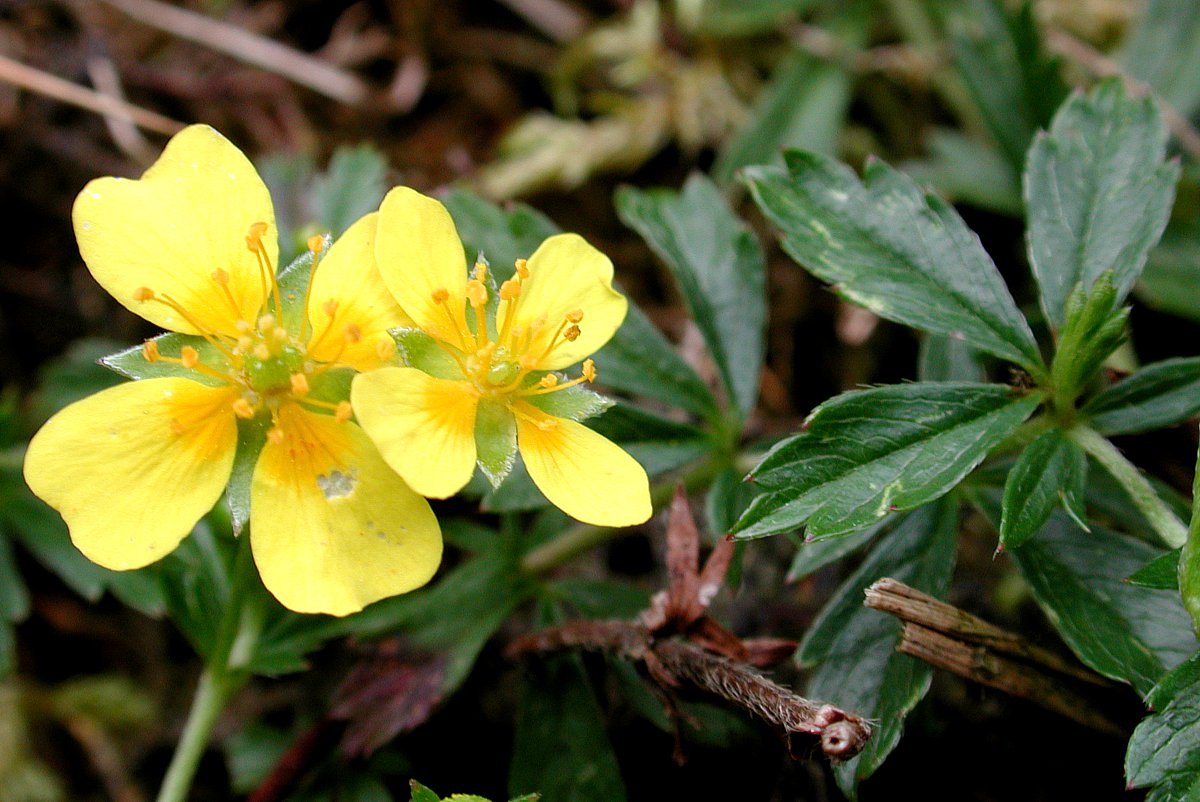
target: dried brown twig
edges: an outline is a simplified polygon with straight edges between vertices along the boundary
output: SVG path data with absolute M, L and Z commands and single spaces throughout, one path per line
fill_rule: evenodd
M 897 650 L 979 683 L 1031 701 L 1095 730 L 1121 735 L 1126 730 L 1097 710 L 1096 695 L 1114 693 L 1119 687 L 1093 672 L 993 625 L 891 578 L 882 578 L 866 589 L 865 606 L 895 615 L 903 622 L 902 638 Z
M 505 653 L 514 657 L 572 648 L 607 652 L 644 665 L 676 730 L 676 757 L 680 757 L 679 713 L 671 692 L 685 684 L 716 696 L 781 728 L 790 739 L 794 733 L 818 737 L 825 756 L 843 761 L 859 753 L 870 736 L 871 728 L 862 718 L 829 704 L 808 700 L 768 679 L 754 668 L 776 663 L 794 649 L 794 642 L 771 639 L 742 641 L 705 613 L 722 583 L 734 550 L 731 540 L 721 540 L 701 571 L 697 571 L 700 535 L 690 513 L 685 492 L 679 487 L 673 500 L 668 528 L 668 589 L 656 595 L 636 621 L 579 621 L 524 636 L 510 643 Z

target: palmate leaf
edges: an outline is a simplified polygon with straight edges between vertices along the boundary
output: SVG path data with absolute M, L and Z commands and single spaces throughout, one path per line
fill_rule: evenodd
M 733 213 L 714 184 L 700 174 L 692 174 L 680 192 L 622 187 L 616 195 L 616 208 L 623 222 L 638 232 L 674 274 L 693 319 L 702 332 L 725 385 L 738 410 L 745 416 L 753 408 L 758 396 L 759 374 L 762 362 L 766 310 L 764 257 L 755 236 Z
M 776 534 L 805 525 L 812 539 L 854 532 L 893 511 L 916 508 L 948 492 L 1034 411 L 1043 398 L 1039 392 L 1024 394 L 1002 385 L 962 383 L 916 383 L 845 393 L 819 406 L 809 418 L 801 433 L 777 445 L 751 474 L 754 481 L 769 491 L 752 504 L 732 530 L 741 538 Z
M 945 596 L 955 561 L 958 502 L 944 499 L 898 518 L 892 531 L 884 535 L 854 574 L 847 579 L 810 628 L 795 657 L 801 666 L 817 666 L 810 677 L 806 694 L 856 711 L 878 723 L 861 755 L 835 768 L 838 785 L 852 799 L 856 796 L 857 784 L 876 770 L 900 739 L 906 715 L 928 691 L 932 672 L 927 664 L 894 650 L 900 638 L 901 624 L 894 618 L 863 606 L 863 591 L 881 577 L 893 577 L 935 596 Z
M 1125 72 L 1151 86 L 1155 93 L 1185 117 L 1190 118 L 1200 106 L 1200 6 L 1191 0 L 1150 0 L 1140 18 L 1139 26 L 1131 38 L 1124 56 Z
M 1118 302 L 1126 296 L 1144 267 L 1150 248 L 1160 239 L 1169 217 L 1179 171 L 1176 163 L 1164 163 L 1166 133 L 1156 105 L 1150 97 L 1129 98 L 1118 78 L 1103 82 L 1086 96 L 1076 95 L 1061 106 L 1048 133 L 1037 138 L 1029 152 L 1024 184 L 1028 221 L 1028 250 L 1032 269 L 1039 286 L 1041 309 L 1054 327 L 1063 325 L 1068 295 L 1080 282 L 1087 291 L 1101 274 L 1111 269 Z
M 938 198 L 924 195 L 912 180 L 879 161 L 869 163 L 861 183 L 850 168 L 816 154 L 792 151 L 785 154 L 786 169 L 774 167 L 747 168 L 744 176 L 759 207 L 783 234 L 783 248 L 803 267 L 829 283 L 841 295 L 887 319 L 954 338 L 1023 367 L 1037 377 L 1045 371 L 1035 339 L 988 254 L 955 211 Z

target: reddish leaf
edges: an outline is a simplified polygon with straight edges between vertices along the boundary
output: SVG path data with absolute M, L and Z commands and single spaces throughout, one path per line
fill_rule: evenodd
M 441 655 L 417 657 L 394 654 L 383 654 L 360 664 L 350 672 L 335 694 L 329 717 L 347 721 L 347 728 L 341 744 L 341 751 L 348 757 L 367 756 L 399 734 L 412 729 L 424 722 L 441 699 L 441 687 L 446 667 L 445 657 Z

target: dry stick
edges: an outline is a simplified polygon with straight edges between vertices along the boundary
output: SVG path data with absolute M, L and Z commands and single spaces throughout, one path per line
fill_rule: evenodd
M 0 54 L 0 80 L 35 92 L 42 95 L 110 117 L 127 120 L 145 129 L 169 136 L 183 129 L 183 124 L 164 116 L 62 79 L 4 56 Z
M 1084 684 L 1092 691 L 1117 689 L 1115 684 L 1048 651 L 1028 643 L 1018 636 L 942 602 L 891 578 L 882 578 L 866 589 L 865 606 L 895 615 L 904 625 L 898 650 L 938 667 L 980 683 L 1032 701 L 1045 708 L 1102 732 L 1124 734 L 1124 729 L 1107 717 L 1095 711 L 1095 701 L 1085 692 Z
M 1185 116 L 1155 92 L 1149 85 L 1125 72 L 1120 65 L 1090 45 L 1061 30 L 1049 29 L 1046 33 L 1047 43 L 1052 50 L 1079 64 L 1095 75 L 1120 77 L 1129 91 L 1138 94 L 1149 94 L 1156 99 L 1168 127 L 1183 149 L 1196 159 L 1200 161 L 1200 133 Z
M 525 19 L 532 25 L 555 42 L 562 44 L 578 38 L 588 26 L 587 18 L 575 8 L 558 0 L 498 0 L 501 4 Z
M 367 84 L 353 74 L 312 56 L 267 38 L 201 14 L 153 0 L 104 0 L 104 2 L 145 24 L 277 74 L 344 104 L 356 105 L 365 101 L 370 94 Z
M 112 115 L 105 115 L 105 123 L 114 142 L 128 155 L 140 162 L 148 164 L 154 160 L 156 151 L 132 122 Z M 114 64 L 110 59 L 94 55 L 87 60 L 87 71 L 92 83 L 100 94 L 121 101 L 125 100 L 119 74 Z

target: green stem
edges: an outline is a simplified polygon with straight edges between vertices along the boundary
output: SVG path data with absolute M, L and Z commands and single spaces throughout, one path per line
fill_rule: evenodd
M 200 760 L 207 746 L 214 726 L 227 701 L 250 677 L 244 669 L 249 662 L 262 627 L 263 610 L 249 590 L 253 577 L 254 566 L 249 547 L 249 531 L 241 535 L 231 583 L 230 594 L 216 642 L 201 674 L 186 723 L 157 797 L 157 802 L 186 802 Z
M 569 528 L 559 536 L 533 549 L 522 558 L 520 566 L 523 573 L 534 575 L 544 573 L 597 546 L 628 532 L 628 528 L 603 527 L 581 523 Z M 704 460 L 681 477 L 656 484 L 651 488 L 651 498 L 654 508 L 660 508 L 669 501 L 678 482 L 682 482 L 687 489 L 692 490 L 709 482 L 726 467 L 730 467 L 728 458 L 717 456 Z M 741 460 L 737 467 L 741 468 Z
M 1107 470 L 1122 486 L 1130 496 L 1139 512 L 1145 517 L 1162 541 L 1172 548 L 1180 547 L 1186 542 L 1188 531 L 1186 527 L 1159 496 L 1144 475 L 1105 437 L 1089 427 L 1078 426 L 1068 430 L 1068 436 Z

